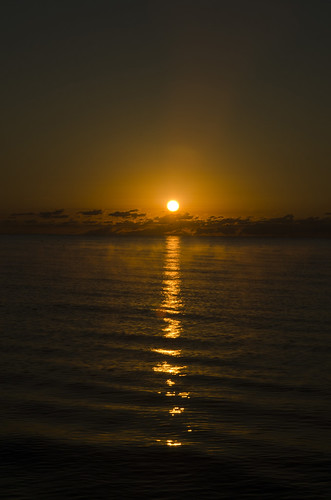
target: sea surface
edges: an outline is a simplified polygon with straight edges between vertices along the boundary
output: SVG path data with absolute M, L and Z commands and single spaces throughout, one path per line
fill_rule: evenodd
M 330 404 L 331 372 L 331 239 L 247 239 L 197 238 L 170 236 L 162 238 L 133 237 L 99 238 L 79 236 L 38 236 L 0 236 L 0 357 L 1 391 L 0 410 L 1 498 L 23 500 L 135 498 L 156 499 L 326 499 L 331 497 Z

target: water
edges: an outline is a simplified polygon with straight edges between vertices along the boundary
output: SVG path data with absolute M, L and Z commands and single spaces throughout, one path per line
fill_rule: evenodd
M 104 239 L 62 236 L 0 236 L 1 283 L 1 399 L 2 489 L 4 498 L 27 499 L 76 498 L 84 499 L 111 498 L 211 498 L 215 499 L 250 498 L 318 499 L 330 497 L 330 373 L 331 279 L 330 240 L 197 239 L 172 236 L 165 238 L 125 238 Z

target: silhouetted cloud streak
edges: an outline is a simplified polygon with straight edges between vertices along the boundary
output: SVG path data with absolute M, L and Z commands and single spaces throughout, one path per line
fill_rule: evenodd
M 182 213 L 168 214 L 152 218 L 147 218 L 145 213 L 140 213 L 138 209 L 133 209 L 125 211 L 115 211 L 109 214 L 111 218 L 107 220 L 96 220 L 89 217 L 103 214 L 104 210 L 92 210 L 76 213 L 85 217 L 70 217 L 62 209 L 38 213 L 39 218 L 29 219 L 16 218 L 11 217 L 0 222 L 0 232 L 16 233 L 40 232 L 75 234 L 79 233 L 102 236 L 130 235 L 149 236 L 176 235 L 199 236 L 240 237 L 331 237 L 331 216 L 316 217 L 314 216 L 302 219 L 296 219 L 291 213 L 281 217 L 259 219 L 236 217 L 211 216 L 205 219 L 201 219 L 188 213 Z M 27 212 L 21 215 L 30 215 Z
M 11 216 L 14 217 L 21 216 L 19 217 L 23 216 L 25 217 L 26 216 L 33 216 L 37 215 L 33 212 L 22 212 L 18 213 L 12 213 Z
M 137 209 L 130 209 L 132 210 L 124 211 L 117 211 L 110 213 L 109 212 L 109 216 L 119 218 L 125 218 L 123 219 L 129 218 L 134 219 L 141 218 L 146 216 L 146 213 L 139 213 L 139 210 Z
M 78 214 L 86 216 L 92 216 L 101 215 L 103 214 L 103 210 L 99 209 L 95 209 L 97 210 L 82 211 L 78 212 Z
M 322 218 L 316 217 L 311 217 L 304 219 L 296 219 L 291 214 L 276 218 L 254 220 L 250 218 L 228 218 L 212 216 L 205 220 L 193 216 L 189 214 L 171 214 L 152 219 L 136 220 L 123 220 L 117 223 L 96 229 L 89 234 L 108 235 L 132 234 L 139 235 L 149 235 L 153 236 L 173 234 L 177 235 L 239 237 L 237 236 L 250 237 L 331 237 L 331 217 L 326 217 Z
M 46 219 L 57 218 L 65 218 L 70 217 L 62 212 L 64 212 L 63 208 L 59 210 L 50 211 L 40 212 L 39 211 L 39 216 L 42 218 Z

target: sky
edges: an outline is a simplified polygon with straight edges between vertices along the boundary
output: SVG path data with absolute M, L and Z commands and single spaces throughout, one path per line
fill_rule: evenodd
M 0 209 L 2 213 L 54 213 L 58 210 L 80 211 L 107 210 L 111 213 L 134 210 L 155 216 L 164 215 L 166 201 L 177 198 L 183 212 L 201 216 L 277 217 L 291 213 L 298 217 L 321 216 L 331 212 L 330 117 L 330 96 L 331 2 L 324 0 L 78 0 L 28 0 L 3 0 L 1 10 L 1 150 Z

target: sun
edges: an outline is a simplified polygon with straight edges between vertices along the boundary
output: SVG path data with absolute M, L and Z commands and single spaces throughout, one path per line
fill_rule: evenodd
M 178 210 L 179 208 L 179 204 L 176 200 L 172 200 L 167 203 L 167 207 L 169 211 L 174 212 Z

